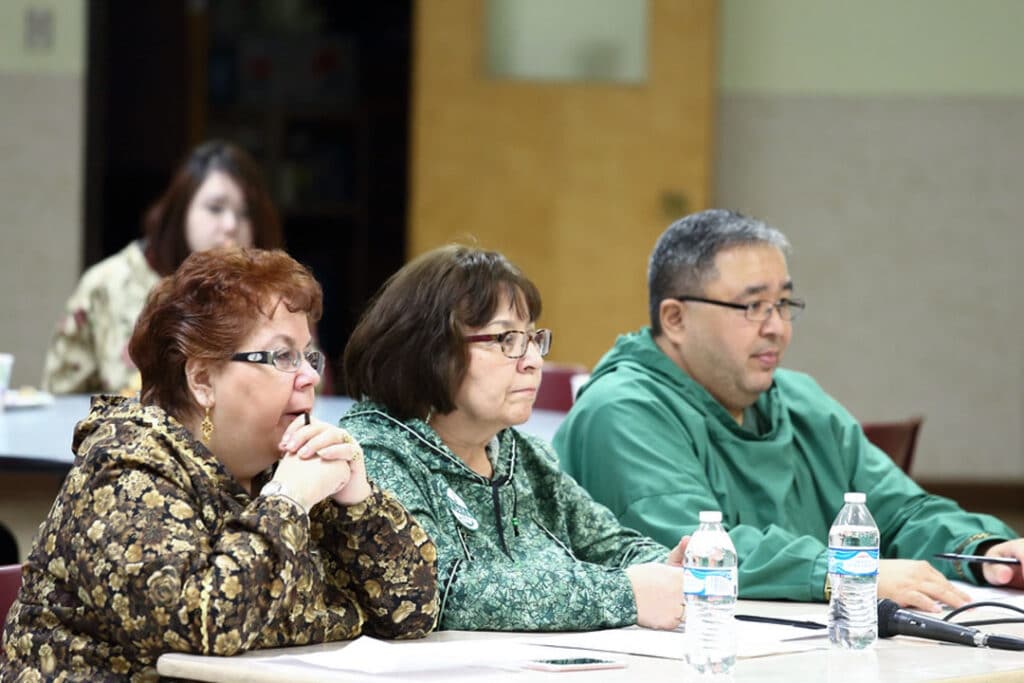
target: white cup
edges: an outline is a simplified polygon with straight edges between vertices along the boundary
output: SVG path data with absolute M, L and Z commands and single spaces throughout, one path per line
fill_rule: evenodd
M 0 353 L 0 413 L 4 410 L 6 402 L 6 393 L 9 387 L 14 359 L 13 354 L 4 353 Z

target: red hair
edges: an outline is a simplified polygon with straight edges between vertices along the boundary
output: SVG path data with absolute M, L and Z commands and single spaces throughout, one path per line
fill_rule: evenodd
M 180 420 L 197 413 L 199 408 L 188 386 L 185 371 L 186 362 L 191 359 L 217 363 L 227 362 L 243 339 L 249 335 L 263 316 L 269 317 L 279 302 L 292 312 L 305 312 L 312 327 L 322 315 L 322 292 L 319 284 L 308 269 L 280 250 L 219 248 L 189 255 L 175 273 L 165 278 L 153 289 L 137 321 L 129 345 L 129 353 L 142 376 L 141 402 L 146 405 L 156 404 Z

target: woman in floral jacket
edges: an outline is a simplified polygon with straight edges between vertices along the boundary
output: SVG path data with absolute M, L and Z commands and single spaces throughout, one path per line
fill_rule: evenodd
M 321 290 L 308 271 L 282 252 L 218 249 L 194 254 L 154 291 L 135 329 L 129 349 L 142 374 L 141 400 L 98 396 L 74 435 L 76 462 L 39 534 L 24 571 L 23 586 L 5 624 L 0 681 L 77 680 L 154 680 L 156 660 L 164 652 L 231 655 L 254 649 L 352 638 L 364 632 L 381 637 L 421 637 L 433 628 L 437 615 L 435 545 L 399 503 L 367 480 L 359 445 L 342 429 L 308 418 L 324 358 L 311 347 L 310 326 L 321 314 Z

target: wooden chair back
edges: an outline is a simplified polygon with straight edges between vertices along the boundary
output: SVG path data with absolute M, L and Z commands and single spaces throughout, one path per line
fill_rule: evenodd
M 923 417 L 917 416 L 902 421 L 886 422 L 874 422 L 862 423 L 862 427 L 866 437 L 877 447 L 887 453 L 890 457 L 906 474 L 910 475 L 918 437 L 923 421 Z

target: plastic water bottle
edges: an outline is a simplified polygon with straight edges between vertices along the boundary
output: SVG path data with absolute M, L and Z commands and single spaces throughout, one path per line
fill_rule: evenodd
M 687 662 L 700 673 L 725 673 L 731 671 L 735 662 L 736 650 L 734 614 L 738 588 L 737 573 L 737 554 L 733 543 L 721 524 L 721 511 L 701 511 L 699 517 L 700 525 L 691 538 L 684 555 L 684 591 L 686 603 Z
M 831 591 L 829 611 L 829 636 L 832 646 L 847 649 L 861 649 L 871 646 L 877 638 L 877 580 L 879 561 L 879 532 L 876 524 L 865 504 L 866 497 L 864 493 L 851 492 L 844 495 L 845 504 L 837 516 L 829 532 L 828 568 Z

